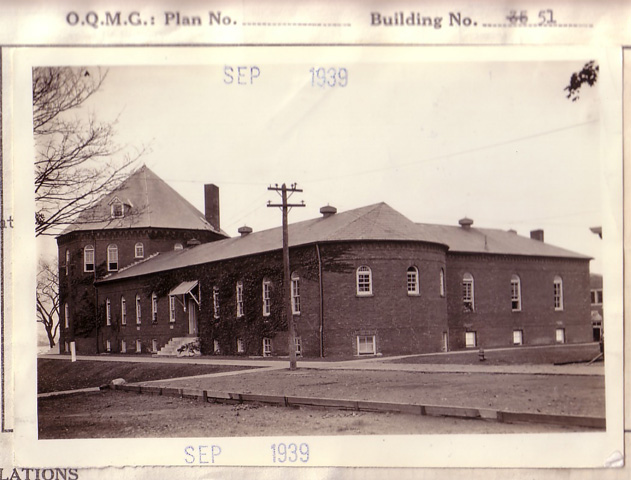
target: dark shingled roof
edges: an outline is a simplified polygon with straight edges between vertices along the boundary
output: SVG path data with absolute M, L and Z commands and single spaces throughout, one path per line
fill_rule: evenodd
M 289 236 L 290 246 L 295 246 L 327 242 L 369 240 L 398 241 L 419 241 L 443 245 L 453 251 L 475 253 L 527 255 L 584 259 L 588 257 L 512 233 L 499 230 L 455 227 L 435 225 L 416 224 L 386 204 L 380 203 L 332 215 L 300 222 L 289 225 Z M 282 229 L 278 227 L 246 235 L 204 244 L 188 249 L 163 253 L 105 277 L 100 282 L 113 281 L 163 271 L 282 249 Z
M 224 231 L 217 232 L 206 220 L 203 214 L 147 167 L 144 165 L 129 176 L 119 187 L 109 194 L 104 196 L 96 203 L 94 207 L 82 213 L 73 224 L 69 225 L 60 235 L 64 235 L 75 231 L 113 229 L 140 228 L 157 228 L 199 230 L 215 232 L 228 236 Z M 121 218 L 111 218 L 111 203 L 116 198 L 125 204 L 125 215 Z

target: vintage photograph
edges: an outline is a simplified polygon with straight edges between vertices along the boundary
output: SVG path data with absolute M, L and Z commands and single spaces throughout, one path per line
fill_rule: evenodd
M 32 68 L 37 254 L 37 437 L 41 439 L 392 435 L 592 433 L 606 429 L 602 235 L 601 97 L 598 58 L 482 60 L 469 54 L 456 61 L 377 49 L 362 57 L 304 49 L 301 55 L 283 48 L 224 52 L 207 65 L 39 65 Z M 299 444 L 293 455 L 309 456 L 308 444 Z M 291 455 L 281 447 L 273 455 Z

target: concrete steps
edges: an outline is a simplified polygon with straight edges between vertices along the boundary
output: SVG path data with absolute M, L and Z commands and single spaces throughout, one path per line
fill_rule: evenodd
M 201 352 L 199 351 L 199 347 L 193 350 L 188 349 L 181 352 L 178 351 L 179 349 L 188 344 L 195 342 L 199 345 L 199 337 L 175 337 L 170 340 L 166 345 L 159 350 L 155 356 L 162 356 L 177 357 L 200 356 Z

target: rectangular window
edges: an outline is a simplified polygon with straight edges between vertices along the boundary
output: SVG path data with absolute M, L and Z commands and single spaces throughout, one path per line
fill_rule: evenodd
M 522 345 L 523 343 L 523 331 L 521 330 L 514 330 L 513 333 L 513 344 L 516 345 Z
M 138 295 L 136 295 L 136 324 L 141 324 L 141 305 L 140 296 Z
M 156 339 L 152 339 L 152 351 L 153 353 L 157 353 L 158 351 L 158 341 Z
M 135 258 L 143 258 L 144 256 L 144 245 L 141 243 L 137 243 L 135 246 Z
M 106 301 L 106 324 L 107 326 L 111 326 L 111 303 L 109 298 L 107 298 Z
M 121 340 L 121 353 L 126 353 L 127 351 L 127 345 L 125 340 Z
M 414 267 L 410 267 L 407 271 L 407 291 L 408 295 L 416 295 L 419 293 L 419 289 L 418 270 Z
M 71 252 L 67 249 L 65 253 L 65 274 L 66 276 L 69 275 L 70 254 L 70 253 Z
M 474 281 L 472 275 L 468 273 L 463 276 L 462 286 L 463 304 L 463 308 L 465 312 L 473 312 L 475 307 L 474 306 Z
M 127 324 L 126 313 L 126 301 L 124 297 L 121 297 L 121 325 L 125 325 Z
M 447 332 L 443 332 L 442 335 L 442 351 L 448 352 L 448 334 Z
M 602 305 L 603 301 L 603 293 L 601 289 L 594 289 L 596 290 L 591 290 L 591 304 L 594 305 Z
M 298 277 L 294 276 L 291 280 L 291 295 L 292 303 L 291 301 L 292 309 L 292 313 L 296 315 L 300 314 L 301 307 L 300 304 L 300 281 Z
M 519 276 L 513 275 L 511 282 L 511 305 L 512 311 L 521 311 L 521 288 Z
M 219 318 L 220 314 L 219 295 L 219 289 L 217 286 L 213 287 L 213 312 L 214 318 Z
M 157 323 L 158 319 L 158 299 L 156 293 L 152 294 L 152 321 L 153 323 Z
M 365 266 L 362 266 L 357 269 L 356 274 L 356 279 L 357 295 L 363 295 L 367 296 L 372 295 L 372 273 L 369 267 Z
M 294 340 L 296 356 L 302 357 L 302 346 L 301 337 L 295 337 Z
M 557 276 L 554 280 L 554 307 L 556 311 L 563 311 L 563 286 L 562 279 Z
M 473 348 L 477 346 L 477 337 L 476 332 L 466 332 L 465 335 L 465 344 L 466 348 Z
M 236 316 L 241 318 L 244 314 L 243 293 L 243 284 L 242 282 L 238 282 L 236 286 Z
M 263 316 L 269 316 L 271 312 L 271 285 L 269 281 L 263 281 Z
M 214 354 L 220 354 L 220 345 L 218 341 L 219 340 L 214 340 L 213 343 L 213 350 Z
M 174 296 L 169 295 L 169 309 L 170 315 L 169 313 L 170 323 L 174 323 L 176 319 L 175 300 Z
M 110 340 L 106 340 L 106 350 L 107 352 L 111 352 L 111 342 Z
M 118 271 L 118 250 L 116 245 L 109 245 L 107 249 L 108 265 L 108 271 Z
M 267 357 L 271 355 L 272 351 L 271 344 L 271 339 L 269 338 L 263 338 L 263 356 Z
M 64 326 L 65 328 L 69 328 L 69 307 L 67 303 L 65 303 L 64 306 Z
M 376 344 L 374 335 L 359 335 L 355 338 L 357 338 L 357 351 L 358 355 L 376 355 Z
M 137 339 L 136 342 L 136 353 L 141 353 L 142 351 L 142 344 L 140 339 Z
M 556 329 L 556 343 L 560 343 L 561 344 L 565 343 L 565 329 L 563 328 L 560 328 Z
M 238 339 L 237 340 L 237 352 L 240 353 L 244 353 L 245 349 L 244 348 L 244 343 L 242 339 L 240 338 Z
M 441 268 L 439 276 L 439 281 L 440 283 L 439 288 L 439 292 L 441 297 L 445 297 L 446 288 L 445 285 L 445 274 L 444 269 Z
M 93 272 L 95 267 L 95 254 L 94 247 L 90 245 L 84 247 L 84 272 Z

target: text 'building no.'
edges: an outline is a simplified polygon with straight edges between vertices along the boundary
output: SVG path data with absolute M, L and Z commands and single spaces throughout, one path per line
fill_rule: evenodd
M 323 207 L 319 218 L 290 224 L 291 304 L 297 332 L 296 352 L 307 357 L 421 353 L 479 347 L 591 342 L 589 257 L 544 243 L 543 230 L 532 231 L 530 239 L 509 231 L 474 227 L 471 219 L 461 219 L 458 226 L 414 223 L 384 203 L 339 213 L 331 206 Z M 78 353 L 174 353 L 196 343 L 203 354 L 286 355 L 288 351 L 286 310 L 283 306 L 282 228 L 255 232 L 243 226 L 238 237 L 230 238 L 219 227 L 219 192 L 215 185 L 205 185 L 206 213 L 202 214 L 144 165 L 57 238 L 60 258 L 61 351 L 68 351 L 68 343 L 75 340 Z

